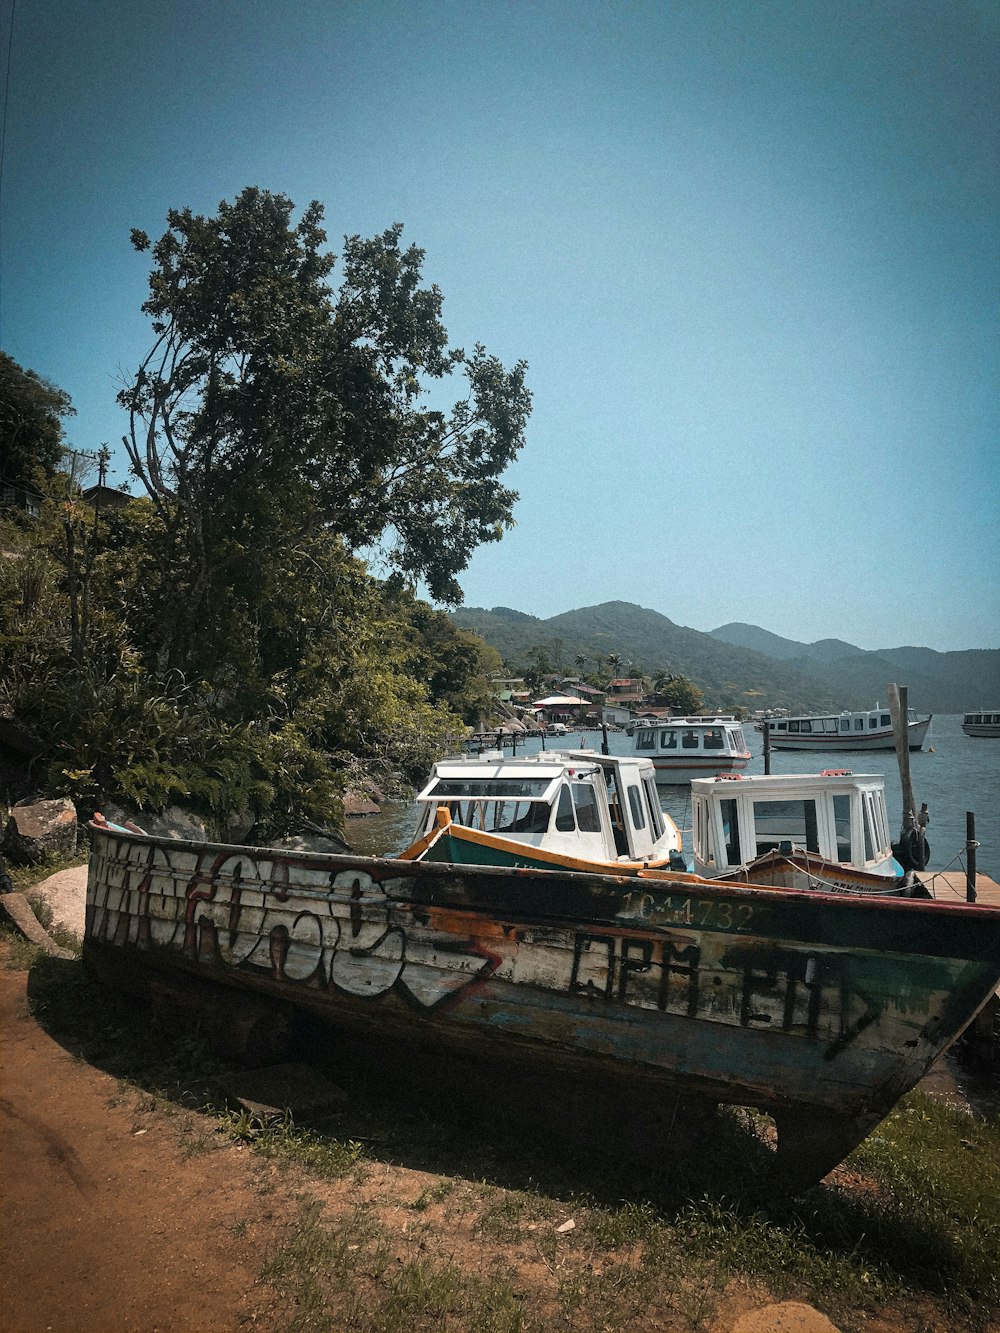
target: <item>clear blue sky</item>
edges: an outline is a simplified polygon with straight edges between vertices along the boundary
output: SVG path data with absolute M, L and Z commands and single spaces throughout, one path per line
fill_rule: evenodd
M 991 0 L 603 0 L 456 0 L 365 3 L 307 0 L 15 0 L 1 200 L 3 350 L 69 392 L 77 409 L 68 436 L 82 450 L 118 441 L 124 429 L 114 392 L 151 342 L 141 308 L 150 261 L 129 247 L 130 227 L 161 235 L 170 206 L 210 213 L 248 184 L 325 204 L 330 243 L 404 222 L 404 239 L 426 249 L 425 277 L 443 288 L 445 321 L 455 345 L 482 342 L 508 364 L 525 357 L 535 402 L 525 449 L 507 478 L 521 493 L 514 532 L 476 554 L 463 580 L 467 605 L 510 605 L 542 617 L 611 599 L 631 600 L 700 630 L 743 619 L 800 641 L 835 635 L 867 648 L 917 644 L 941 649 L 1000 646 L 1000 488 L 998 462 L 1000 8 Z M 0 0 L 0 48 L 6 57 L 12 0 Z M 111 481 L 128 480 L 120 452 Z

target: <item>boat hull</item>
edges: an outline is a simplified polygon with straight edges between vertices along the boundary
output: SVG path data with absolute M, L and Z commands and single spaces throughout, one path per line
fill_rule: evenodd
M 817 1180 L 856 1144 L 972 1020 L 1000 980 L 1000 911 L 972 906 L 871 899 L 702 882 L 460 866 L 295 853 L 164 840 L 94 828 L 83 956 L 103 973 L 182 974 L 259 993 L 357 1030 L 404 1034 L 414 1041 L 530 1049 L 552 1063 L 614 1065 L 654 1077 L 684 1093 L 771 1110 L 779 1127 L 777 1168 L 786 1188 L 800 1188 Z
M 706 755 L 704 760 L 690 759 L 679 761 L 652 755 L 657 785 L 685 785 L 694 779 L 732 773 L 742 773 L 749 762 L 750 755 L 718 758 Z

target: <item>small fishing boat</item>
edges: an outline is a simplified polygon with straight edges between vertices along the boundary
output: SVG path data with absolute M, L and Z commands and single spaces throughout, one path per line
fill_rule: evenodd
M 421 810 L 413 844 L 401 854 L 401 859 L 483 865 L 623 873 L 652 865 L 685 870 L 680 833 L 672 819 L 661 810 L 650 760 L 606 755 L 585 749 L 543 751 L 532 755 L 506 757 L 498 751 L 438 761 L 417 800 Z
M 653 1079 L 666 1093 L 758 1107 L 772 1115 L 777 1129 L 773 1186 L 794 1193 L 816 1183 L 862 1140 L 973 1020 L 1000 982 L 1000 909 L 947 902 L 758 887 L 723 880 L 665 881 L 617 875 L 368 858 L 156 838 L 94 818 L 88 879 L 84 963 L 104 983 L 138 997 L 182 993 L 189 1013 L 202 1012 L 248 1043 L 265 1041 L 274 1059 L 285 1036 L 320 1039 L 301 1017 L 321 1018 L 340 1031 L 398 1038 L 426 1052 L 447 1047 L 489 1056 L 500 1048 L 512 1057 L 579 1073 L 581 1066 L 627 1090 L 626 1077 Z
M 697 780 L 692 783 L 692 870 L 700 876 L 738 879 L 759 885 L 829 892 L 891 894 L 927 896 L 916 877 L 905 872 L 893 852 L 885 795 L 885 780 L 881 775 L 855 774 L 845 769 L 830 769 L 817 774 L 763 775 Z
M 895 744 L 890 709 L 877 706 L 871 710 L 844 711 L 838 714 L 783 717 L 764 720 L 764 728 L 767 740 L 773 749 L 827 751 L 894 750 Z M 907 749 L 920 750 L 923 746 L 933 715 L 920 718 L 913 709 L 907 709 Z
M 1000 737 L 1000 709 L 993 710 L 981 710 L 965 713 L 963 718 L 962 729 L 965 734 L 970 737 L 987 738 L 995 738 Z
M 741 773 L 751 758 L 739 720 L 733 715 L 713 716 L 677 717 L 664 720 L 635 718 L 632 733 L 635 753 L 652 760 L 658 785 L 683 785 L 696 778 L 725 773 Z

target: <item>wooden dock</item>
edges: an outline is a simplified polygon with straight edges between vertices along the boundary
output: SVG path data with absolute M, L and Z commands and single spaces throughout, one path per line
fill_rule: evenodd
M 945 901 L 967 902 L 966 876 L 964 872 L 940 872 L 924 871 L 919 873 L 919 878 L 927 887 L 935 899 Z M 1000 885 L 984 873 L 977 873 L 975 890 L 976 896 L 976 905 L 1000 907 Z

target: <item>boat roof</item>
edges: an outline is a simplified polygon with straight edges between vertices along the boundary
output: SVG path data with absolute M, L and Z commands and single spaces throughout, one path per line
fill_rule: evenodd
M 738 774 L 693 779 L 691 784 L 694 791 L 702 795 L 736 795 L 740 790 L 747 791 L 781 794 L 802 789 L 828 789 L 833 787 L 885 785 L 885 778 L 882 774 L 856 773 L 847 769 L 830 769 L 815 773 L 785 774 Z
M 645 757 L 604 755 L 590 749 L 562 749 L 541 751 L 533 754 L 512 756 L 503 754 L 499 751 L 485 751 L 475 756 L 459 756 L 443 759 L 434 765 L 431 777 L 467 777 L 471 771 L 493 779 L 523 777 L 527 769 L 533 776 L 554 778 L 562 775 L 568 769 L 579 771 L 593 771 L 594 767 L 615 768 L 624 764 L 652 769 L 652 761 Z
M 635 727 L 663 727 L 680 726 L 689 727 L 698 725 L 711 726 L 722 724 L 739 724 L 740 720 L 734 715 L 714 715 L 716 716 L 672 717 L 663 719 L 640 717 L 635 718 L 634 723 Z

